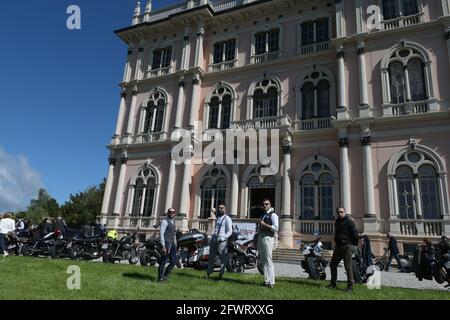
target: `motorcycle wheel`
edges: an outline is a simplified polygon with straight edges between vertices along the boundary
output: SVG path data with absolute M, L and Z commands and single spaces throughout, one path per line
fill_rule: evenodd
M 103 263 L 109 263 L 111 258 L 110 257 L 110 253 L 108 252 L 103 252 L 102 255 L 102 259 Z
M 141 266 L 148 266 L 149 264 L 149 262 L 147 258 L 147 249 L 146 249 L 142 251 L 139 258 Z
M 308 257 L 306 260 L 306 261 L 308 268 L 309 277 L 314 280 L 320 280 L 320 276 L 316 269 L 315 263 L 314 262 L 314 258 L 312 257 Z
M 433 276 L 435 280 L 438 284 L 443 284 L 446 280 L 446 274 L 442 267 L 438 269 L 433 273 Z
M 229 254 L 228 260 L 226 264 L 226 268 L 228 272 L 237 273 L 243 273 L 245 268 L 244 269 L 244 265 L 241 263 L 241 259 L 239 255 L 235 254 L 231 254 L 230 256 Z
M 25 256 L 31 256 L 32 254 L 30 249 L 31 249 L 29 244 L 24 244 L 22 247 L 22 255 Z
M 355 283 L 359 283 L 359 284 L 363 283 L 363 280 L 361 276 L 361 272 L 358 262 L 354 260 L 352 260 L 352 267 L 353 275 Z
M 58 257 L 57 250 L 57 246 L 55 245 L 53 245 L 49 247 L 49 256 L 53 259 L 59 258 Z
M 70 254 L 70 258 L 73 260 L 77 260 L 81 258 L 80 252 L 81 254 L 82 249 L 81 245 L 75 244 L 74 244 L 71 249 Z
M 135 248 L 132 248 L 130 255 L 129 262 L 132 265 L 136 265 L 139 261 L 139 257 Z

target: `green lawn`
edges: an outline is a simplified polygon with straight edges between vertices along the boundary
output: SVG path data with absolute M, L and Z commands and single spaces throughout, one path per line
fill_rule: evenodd
M 202 300 L 209 299 L 237 300 L 241 299 L 258 300 L 301 299 L 366 299 L 370 300 L 385 299 L 450 299 L 450 293 L 438 291 L 403 289 L 384 287 L 380 290 L 370 290 L 363 286 L 355 286 L 354 292 L 346 293 L 342 290 L 330 290 L 325 288 L 328 282 L 318 282 L 302 279 L 278 277 L 276 287 L 272 289 L 261 287 L 262 276 L 256 275 L 225 274 L 225 280 L 219 281 L 213 278 L 218 275 L 214 274 L 212 279 L 203 279 L 205 272 L 188 269 L 175 269 L 168 282 L 161 284 L 156 282 L 157 269 L 153 267 L 147 267 L 89 262 L 76 262 L 68 260 L 52 260 L 44 258 L 16 257 L 0 257 L 0 276 L 1 282 L 0 299 L 158 299 L 198 299 Z M 66 284 L 68 276 L 66 268 L 71 265 L 78 265 L 81 270 L 81 290 L 68 290 Z M 345 284 L 341 283 L 340 288 L 345 288 Z

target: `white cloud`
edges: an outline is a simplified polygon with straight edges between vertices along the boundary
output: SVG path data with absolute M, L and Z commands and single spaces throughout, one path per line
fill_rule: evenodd
M 42 182 L 39 173 L 31 168 L 26 158 L 21 155 L 14 155 L 8 154 L 0 145 L 0 212 L 9 211 L 24 210 L 28 206 L 30 199 L 35 198 L 40 187 L 42 187 Z

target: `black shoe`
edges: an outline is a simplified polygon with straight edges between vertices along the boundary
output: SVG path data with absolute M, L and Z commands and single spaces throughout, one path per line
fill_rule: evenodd
M 159 278 L 158 281 L 160 283 L 164 282 L 166 279 L 164 278 Z
M 347 285 L 347 287 L 345 291 L 346 292 L 352 292 L 353 290 L 353 286 L 351 285 Z
M 331 283 L 325 287 L 328 289 L 336 289 L 337 287 L 336 283 Z

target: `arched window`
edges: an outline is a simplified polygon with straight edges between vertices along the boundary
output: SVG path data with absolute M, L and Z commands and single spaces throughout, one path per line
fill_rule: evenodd
M 315 216 L 314 212 L 315 202 L 314 204 L 315 198 L 315 183 L 313 175 L 307 174 L 302 178 L 301 185 L 301 195 L 302 199 L 301 216 L 304 220 L 314 220 Z
M 338 190 L 337 171 L 333 164 L 328 160 L 322 157 L 314 157 L 306 160 L 299 165 L 299 171 L 297 173 L 297 180 L 299 184 L 299 192 L 300 190 L 299 201 L 297 204 L 300 208 L 299 213 L 302 220 L 333 220 L 334 216 L 334 210 L 338 202 Z
M 305 83 L 304 83 L 301 90 L 302 96 L 302 119 L 312 119 L 314 116 L 314 86 L 312 82 L 307 82 Z
M 266 79 L 253 84 L 251 85 L 249 92 L 249 105 L 251 112 L 248 113 L 248 119 L 257 118 L 272 117 L 276 116 L 280 114 L 281 100 L 281 86 L 280 82 L 274 79 Z
M 417 0 L 383 0 L 383 16 L 384 20 L 391 20 L 403 16 L 408 16 L 416 14 L 419 12 L 419 8 Z
M 138 217 L 140 216 L 145 217 L 150 217 L 156 214 L 155 210 L 156 206 L 155 199 L 156 199 L 157 181 L 157 177 L 156 173 L 153 168 L 146 166 L 140 170 L 135 180 L 134 188 L 134 192 L 131 211 L 131 216 Z
M 207 129 L 226 129 L 230 128 L 231 123 L 233 115 L 234 93 L 231 86 L 220 83 L 212 92 L 209 98 L 209 102 L 206 104 L 207 124 L 208 122 Z
M 408 106 L 411 104 L 411 108 L 402 108 L 396 107 L 393 110 L 393 115 L 409 113 L 422 113 L 428 111 L 428 105 L 434 97 L 433 89 L 431 81 L 431 76 L 430 61 L 427 52 L 421 47 L 413 43 L 405 42 L 392 48 L 389 52 L 383 59 L 381 69 L 382 73 L 384 106 L 404 104 Z M 408 103 L 411 101 L 415 103 Z
M 389 163 L 388 169 L 389 185 L 389 191 L 391 202 L 391 215 L 397 215 L 401 219 L 441 219 L 444 214 L 448 211 L 448 197 L 446 175 L 439 157 L 426 147 L 422 146 L 416 146 L 413 148 L 405 148 L 393 157 Z
M 425 165 L 419 168 L 419 182 L 422 204 L 422 212 L 424 219 L 441 219 L 439 204 L 438 195 L 438 186 L 437 175 L 436 171 L 434 167 L 429 165 Z
M 315 66 L 299 75 L 296 85 L 296 117 L 299 130 L 306 130 L 328 128 L 332 126 L 331 117 L 336 115 L 336 102 L 335 83 L 333 75 L 328 69 L 322 66 Z
M 166 94 L 156 89 L 151 95 L 146 105 L 143 109 L 143 116 L 144 122 L 142 130 L 142 134 L 147 134 L 158 133 L 164 130 L 164 117 L 167 104 L 167 99 Z
M 246 184 L 248 192 L 248 199 L 249 218 L 260 218 L 264 212 L 262 209 L 262 204 L 263 200 L 267 198 L 271 201 L 272 207 L 276 208 L 277 204 L 276 202 L 277 194 L 277 181 L 276 177 L 272 175 L 266 176 L 262 175 L 261 173 L 264 166 L 255 166 L 248 174 L 247 180 Z
M 218 205 L 222 203 L 225 204 L 227 195 L 227 191 L 226 174 L 222 169 L 218 168 L 212 168 L 203 177 L 201 181 L 200 188 L 200 219 L 205 219 L 209 218 L 212 208 L 218 208 Z

